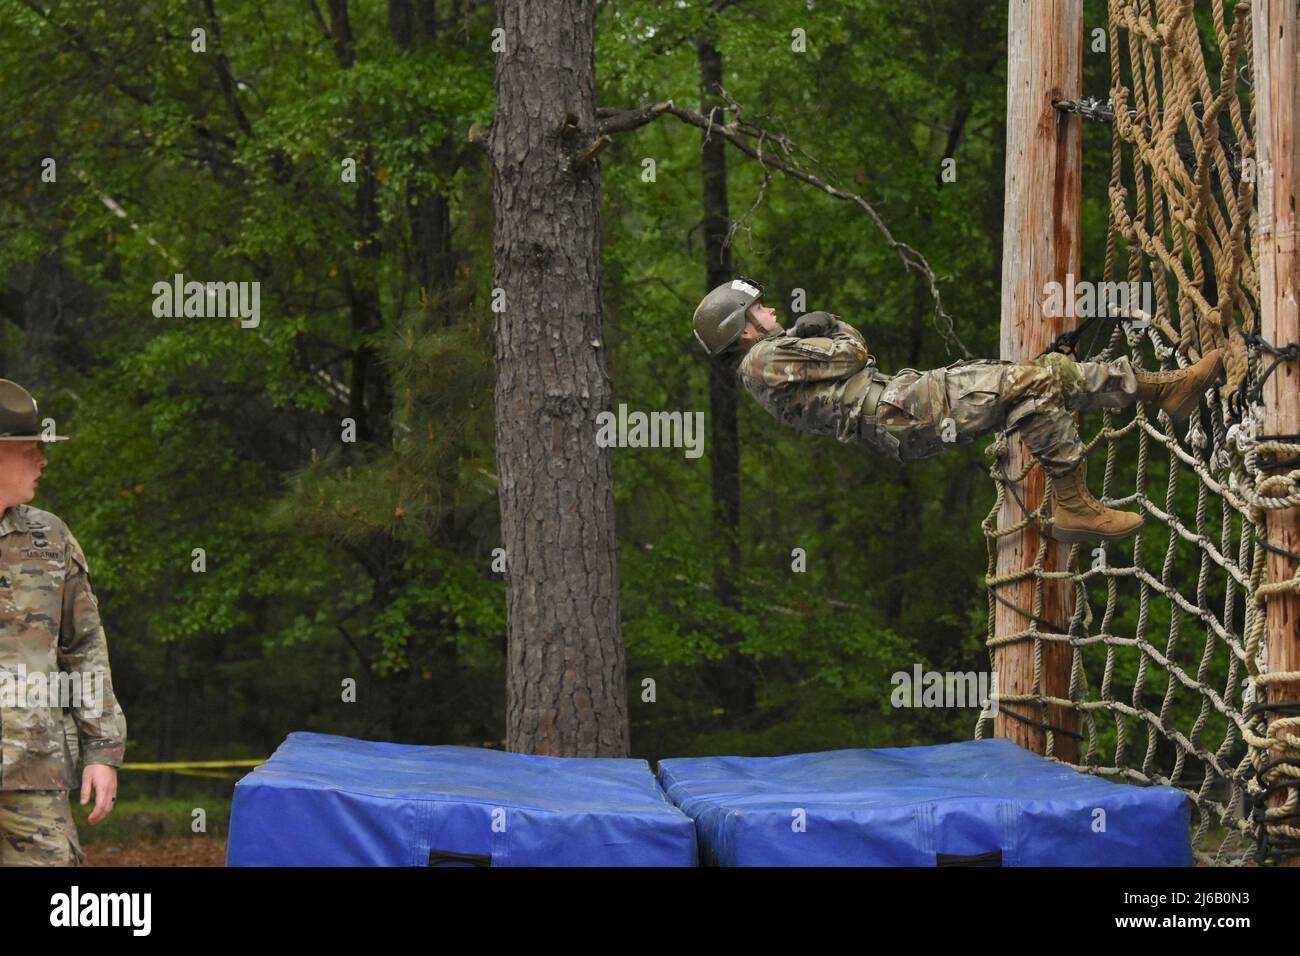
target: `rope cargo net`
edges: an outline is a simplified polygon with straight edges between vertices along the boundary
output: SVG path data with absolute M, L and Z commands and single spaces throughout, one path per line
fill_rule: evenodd
M 1300 447 L 1295 436 L 1264 435 L 1263 381 L 1281 359 L 1296 355 L 1296 346 L 1279 348 L 1258 335 L 1259 282 L 1250 241 L 1256 226 L 1249 4 L 1179 0 L 1109 0 L 1110 100 L 1057 105 L 1112 124 L 1110 203 L 1103 282 L 1150 282 L 1152 315 L 1134 309 L 1096 323 L 1094 360 L 1129 355 L 1136 368 L 1185 368 L 1211 347 L 1227 348 L 1226 381 L 1210 391 L 1180 437 L 1162 413 L 1104 411 L 1102 428 L 1086 442 L 1093 469 L 1105 453 L 1103 496 L 1109 506 L 1141 510 L 1147 521 L 1135 539 L 1099 547 L 1099 542 L 1071 546 L 1063 571 L 1044 570 L 1050 541 L 1042 540 L 1031 567 L 997 576 L 998 542 L 1047 516 L 1046 501 L 1007 526 L 998 526 L 1003 507 L 1036 464 L 1007 476 L 1008 435 L 1004 433 L 987 449 L 998 496 L 983 524 L 988 548 L 988 650 L 1017 642 L 1033 642 L 1033 693 L 997 697 L 1004 712 L 1034 715 L 1053 759 L 1060 731 L 1080 737 L 1076 769 L 1135 783 L 1177 786 L 1193 800 L 1193 849 L 1197 862 L 1214 866 L 1276 861 L 1300 848 L 1300 705 L 1270 698 L 1270 686 L 1300 680 L 1298 673 L 1267 673 L 1267 601 L 1282 592 L 1300 592 L 1300 570 L 1289 580 L 1266 584 L 1268 511 L 1300 506 Z M 1068 700 L 1042 693 L 1043 648 L 1046 641 L 1067 641 L 1072 653 Z M 1066 634 L 1042 618 L 1044 584 L 1055 579 L 1072 594 L 1072 609 Z M 1014 606 L 1029 624 L 1016 634 L 994 634 L 998 601 Z M 1048 705 L 1077 713 L 1080 734 L 1050 722 Z M 1033 608 L 1017 606 L 1003 592 L 1032 579 Z M 1073 353 L 1089 322 L 1052 346 Z M 990 735 L 993 717 L 981 715 L 975 737 Z

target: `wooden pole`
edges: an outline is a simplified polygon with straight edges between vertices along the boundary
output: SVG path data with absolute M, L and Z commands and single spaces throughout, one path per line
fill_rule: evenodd
M 1300 152 L 1297 148 L 1296 130 L 1300 128 L 1300 98 L 1297 33 L 1299 26 L 1295 0 L 1255 0 L 1252 12 L 1258 194 L 1258 223 L 1254 241 L 1260 278 L 1261 334 L 1265 340 L 1280 346 L 1300 341 L 1300 259 L 1297 255 L 1297 202 L 1300 198 Z M 1267 597 L 1268 672 L 1272 673 L 1300 671 L 1300 595 L 1290 591 Z M 1265 434 L 1300 434 L 1300 360 L 1281 363 L 1264 385 Z M 1267 541 L 1274 547 L 1300 554 L 1300 509 L 1271 510 L 1267 515 Z M 1293 578 L 1297 564 L 1288 557 L 1269 552 L 1266 580 L 1277 583 Z M 1270 685 L 1269 702 L 1300 700 L 1300 683 Z M 1283 859 L 1283 865 L 1300 866 L 1300 856 Z M 1279 792 L 1271 802 L 1277 806 L 1286 796 Z
M 1078 98 L 1082 86 L 1083 0 L 1009 0 L 1007 141 L 1001 317 L 1001 358 L 1014 361 L 1031 361 L 1073 320 L 1043 315 L 1046 283 L 1080 275 L 1081 134 L 1079 117 L 1054 109 L 1052 101 Z M 1022 641 L 995 650 L 999 696 L 1034 693 L 1034 642 Z M 1010 709 L 1041 723 L 1040 707 L 1006 704 L 995 718 L 995 734 L 1040 753 L 1046 752 L 1046 735 L 1040 728 L 1006 716 Z M 1064 641 L 1043 641 L 1041 694 L 1068 698 L 1071 649 Z M 1003 576 L 1032 566 L 1041 543 L 1036 527 L 999 540 L 997 575 Z M 1048 580 L 1044 586 L 1040 616 L 1054 626 L 1039 629 L 1066 633 L 1072 602 L 1070 589 Z M 1025 630 L 1031 620 L 999 601 L 995 609 L 995 634 L 1000 637 Z M 998 589 L 1001 596 L 1021 607 L 1032 610 L 1034 581 L 1030 579 Z M 1036 469 L 1021 489 L 1021 497 L 1031 510 L 1041 502 L 1046 487 L 1041 469 Z M 1078 760 L 1078 738 L 1055 732 L 1053 756 L 1073 762 Z M 1078 714 L 1072 708 L 1050 706 L 1048 723 L 1078 733 Z M 1013 478 L 1023 467 L 1028 455 L 1017 435 L 1012 437 L 1007 468 Z M 1044 565 L 1048 571 L 1065 568 L 1067 547 L 1050 541 Z M 1012 525 L 1024 516 L 1010 494 L 999 518 L 1002 526 Z

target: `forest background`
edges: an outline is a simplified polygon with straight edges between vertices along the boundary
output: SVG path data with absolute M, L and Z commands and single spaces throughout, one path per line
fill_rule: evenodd
M 501 541 L 494 458 L 491 167 L 478 135 L 494 118 L 493 8 L 478 2 L 37 2 L 0 0 L 0 376 L 23 382 L 71 441 L 55 446 L 36 505 L 64 517 L 86 550 L 109 636 L 115 685 L 130 725 L 130 762 L 265 758 L 290 731 L 306 730 L 409 743 L 505 745 L 506 586 L 492 559 Z M 764 754 L 968 740 L 977 710 L 892 707 L 895 672 L 987 670 L 984 518 L 995 496 L 980 442 L 904 468 L 866 450 L 782 427 L 742 395 L 737 416 L 737 521 L 720 529 L 712 440 L 697 460 L 676 449 L 612 449 L 632 756 Z M 723 150 L 733 271 L 761 279 L 787 325 L 793 290 L 859 328 L 882 369 L 928 368 L 998 352 L 1006 96 L 1006 4 L 960 0 L 816 2 L 607 0 L 595 8 L 597 103 L 626 109 L 665 100 L 782 134 L 805 150 L 819 178 L 867 198 L 898 239 L 921 251 L 935 271 L 952 328 L 936 316 L 925 277 L 906 269 L 863 209 Z M 691 311 L 709 286 L 702 130 L 667 115 L 615 140 L 600 156 L 603 330 L 614 403 L 636 410 L 710 411 L 709 370 L 690 332 Z M 261 321 L 155 317 L 153 286 L 180 273 L 189 281 L 259 281 Z M 126 770 L 121 784 L 128 805 L 228 801 L 235 770 L 202 777 Z M 1084 275 L 1101 273 L 1109 159 L 1108 130 L 1084 128 Z M 1107 54 L 1085 50 L 1085 90 L 1105 97 Z M 1090 2 L 1084 32 L 1105 24 L 1104 3 Z M 792 572 L 792 549 L 807 553 L 806 572 Z M 357 161 L 355 182 L 339 175 L 345 156 Z M 343 441 L 342 419 L 356 421 L 356 441 Z M 339 692 L 345 678 L 356 681 L 355 703 Z

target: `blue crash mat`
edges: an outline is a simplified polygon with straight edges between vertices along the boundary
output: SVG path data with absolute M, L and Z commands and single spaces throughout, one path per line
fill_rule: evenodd
M 705 863 L 726 866 L 873 865 L 890 866 L 981 865 L 1026 866 L 1191 866 L 1188 796 L 1173 788 L 1120 785 L 1066 768 L 1000 738 L 912 748 L 834 751 L 767 758 L 721 757 L 665 759 L 659 763 L 659 780 L 673 802 L 695 821 Z
M 269 759 L 236 784 L 228 846 L 229 866 L 424 866 L 432 864 L 514 866 L 539 865 L 564 866 L 586 865 L 695 866 L 698 861 L 693 823 L 666 799 L 644 760 L 552 758 L 453 746 L 418 746 L 372 742 L 315 733 L 292 733 Z

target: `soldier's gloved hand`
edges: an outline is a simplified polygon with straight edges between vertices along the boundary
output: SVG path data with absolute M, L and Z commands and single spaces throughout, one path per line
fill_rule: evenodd
M 829 336 L 837 327 L 837 317 L 825 311 L 816 311 L 802 315 L 796 322 L 791 333 L 798 338 L 821 337 Z

